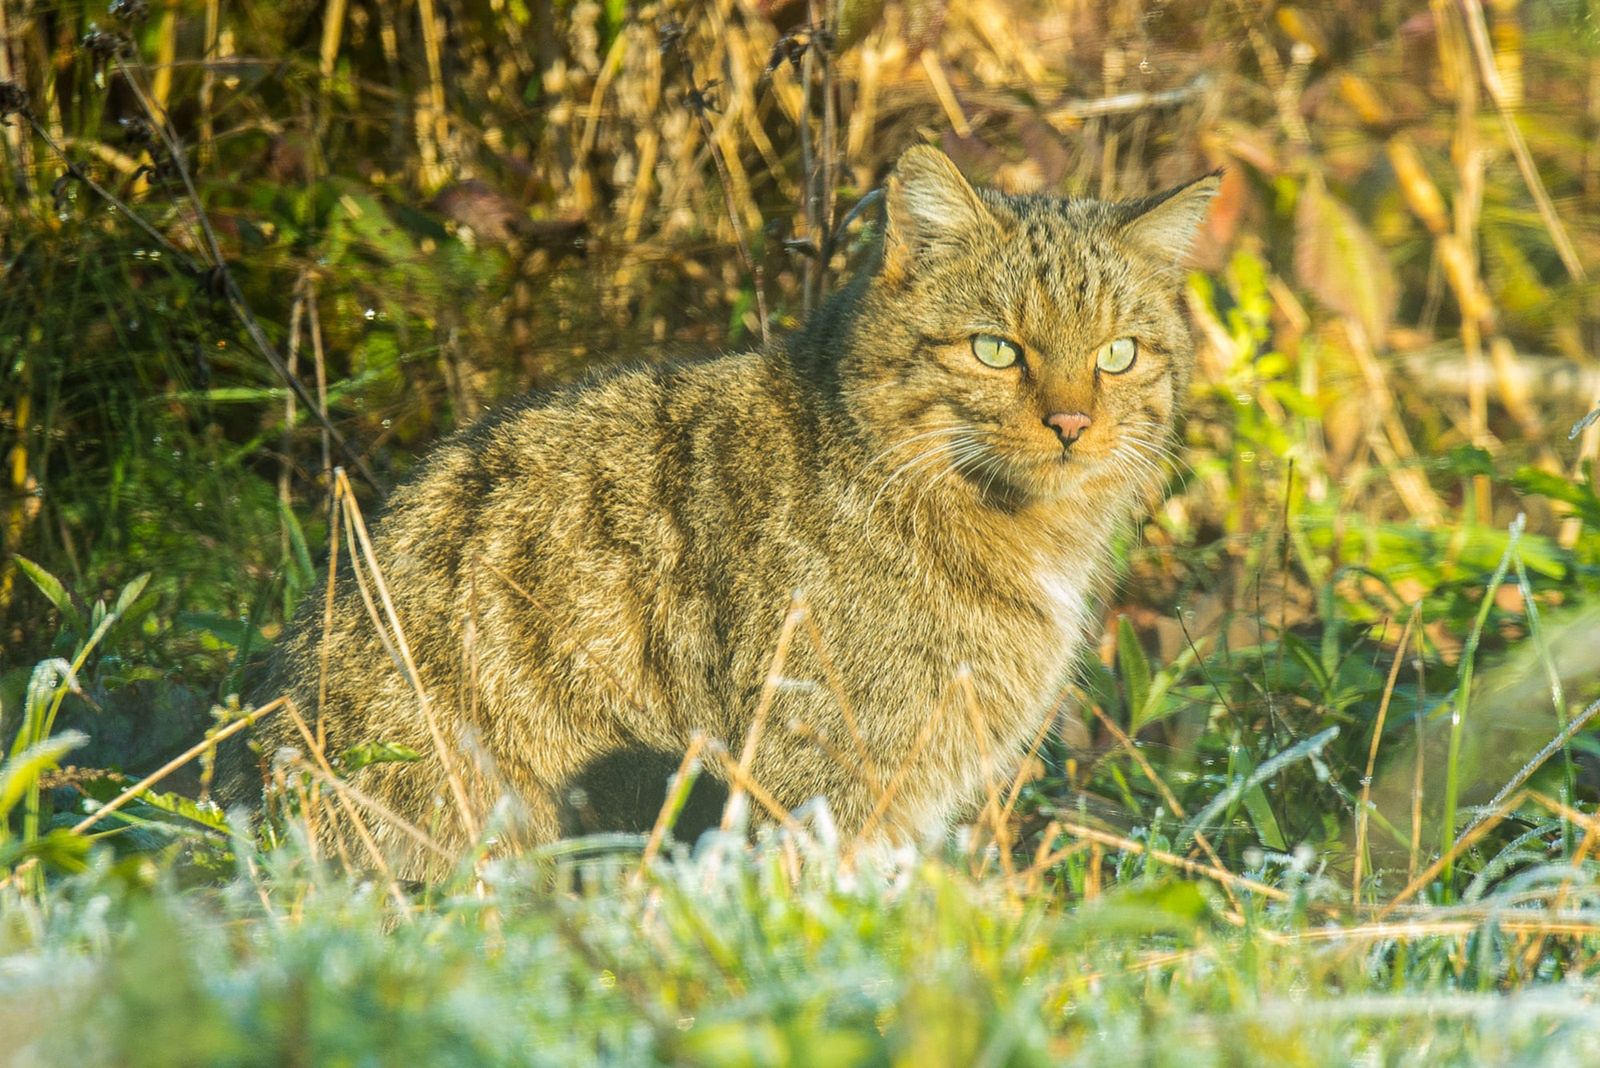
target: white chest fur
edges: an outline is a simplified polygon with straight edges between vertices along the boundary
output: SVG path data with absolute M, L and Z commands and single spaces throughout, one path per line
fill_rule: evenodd
M 1089 612 L 1087 590 L 1089 576 L 1085 571 L 1057 563 L 1039 568 L 1036 578 L 1041 606 L 1055 625 L 1056 637 L 1063 647 L 1071 646 L 1081 637 Z

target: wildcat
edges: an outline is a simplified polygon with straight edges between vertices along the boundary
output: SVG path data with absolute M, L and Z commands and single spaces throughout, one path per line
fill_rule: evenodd
M 834 295 L 796 335 L 760 350 L 675 366 L 645 365 L 514 404 L 441 444 L 374 523 L 374 549 L 418 675 L 414 684 L 389 652 L 348 569 L 339 579 L 326 634 L 323 594 L 309 596 L 280 654 L 280 690 L 328 731 L 328 752 L 376 739 L 422 752 L 419 763 L 371 765 L 353 774 L 353 786 L 458 846 L 465 839 L 458 801 L 485 807 L 495 791 L 471 769 L 470 751 L 525 803 L 527 838 L 543 842 L 585 826 L 596 809 L 648 827 L 666 775 L 698 730 L 742 752 L 793 594 L 800 590 L 825 652 L 798 631 L 760 732 L 750 774 L 783 807 L 825 795 L 840 829 L 912 837 L 944 826 L 1011 766 L 1056 707 L 1093 619 L 1093 602 L 1108 578 L 1113 534 L 1155 497 L 1192 363 L 1192 342 L 1179 307 L 1180 263 L 1219 183 L 1215 174 L 1149 199 L 1119 203 L 1008 194 L 973 187 L 942 152 L 919 145 L 902 155 L 884 186 L 884 232 L 875 264 Z M 305 745 L 292 720 L 279 714 L 258 727 L 266 752 Z M 383 847 L 404 855 L 411 840 L 368 813 Z M 424 872 L 428 857 L 409 855 L 400 870 Z

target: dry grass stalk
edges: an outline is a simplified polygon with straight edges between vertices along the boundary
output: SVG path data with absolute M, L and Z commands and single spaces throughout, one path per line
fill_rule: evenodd
M 882 790 L 878 769 L 861 732 L 851 702 L 814 618 L 807 607 L 801 617 L 811 644 L 823 669 L 829 688 L 837 703 L 851 737 L 860 772 L 867 783 L 876 793 Z M 805 608 L 803 590 L 794 595 Z
M 1159 791 L 1173 816 L 1181 820 L 1188 820 L 1188 813 L 1161 777 L 1128 735 L 1093 702 L 1085 700 L 1085 704 L 1137 763 L 1146 777 Z M 1194 836 L 1196 842 L 1217 869 L 1227 868 L 1203 831 L 1197 828 Z M 1235 907 L 1239 904 L 1228 884 L 1222 884 L 1225 892 Z
M 269 714 L 286 706 L 287 698 L 280 698 L 269 703 L 211 734 L 129 787 L 73 826 L 69 833 L 82 834 L 104 817 L 118 810 L 124 805 L 176 770 Z
M 1273 900 L 1288 901 L 1291 896 L 1285 891 L 1233 873 L 1221 867 L 1202 864 L 1166 851 L 1153 848 L 1125 837 L 1100 830 L 1057 817 L 1061 830 L 1078 838 L 1097 845 L 1148 856 L 1163 863 L 1194 875 L 1203 876 L 1235 890 L 1244 890 Z M 1035 876 L 1069 854 L 1066 850 L 1055 850 L 1022 874 L 1029 877 Z
M 1420 621 L 1421 601 L 1415 604 L 1402 630 L 1382 696 L 1378 713 L 1373 728 L 1356 821 L 1356 840 L 1351 882 L 1352 906 L 1360 907 L 1360 889 L 1366 855 L 1368 827 L 1371 803 L 1371 790 L 1375 766 L 1389 707 L 1405 655 L 1406 645 L 1412 630 Z
M 335 469 L 336 497 L 343 505 L 353 574 L 375 628 L 403 670 L 416 693 L 432 741 L 457 807 L 457 816 L 468 840 L 477 840 L 479 827 L 463 780 L 439 723 L 438 717 L 416 666 L 352 487 L 342 469 Z M 383 610 L 382 619 L 376 611 L 363 575 L 364 568 L 370 576 Z
M 291 701 L 287 710 L 316 762 L 315 766 L 300 760 L 306 771 L 338 793 L 355 801 L 389 822 L 424 848 L 447 861 L 454 861 L 456 857 L 425 832 L 394 812 L 391 808 L 338 777 L 327 758 L 322 740 L 314 735 Z
M 178 33 L 177 19 L 179 6 L 176 0 L 170 0 L 162 6 L 161 16 L 156 31 L 156 57 L 150 93 L 156 105 L 165 111 L 170 101 Z
M 870 839 L 876 831 L 903 784 L 931 737 L 934 727 L 946 715 L 950 694 L 948 688 L 935 707 L 932 714 L 925 720 L 905 758 L 893 773 L 856 838 L 855 847 Z
M 934 49 L 928 48 L 922 51 L 920 59 L 921 65 L 954 132 L 961 137 L 971 137 L 971 126 L 951 86 Z
M 447 862 L 454 862 L 459 858 L 446 849 L 423 830 L 397 814 L 394 810 L 325 769 L 325 758 L 318 752 L 319 761 L 324 767 L 315 766 L 302 758 L 295 764 L 300 769 L 344 799 L 359 805 L 390 824 L 421 846 Z M 308 729 L 306 736 L 310 745 L 311 741 Z
M 1440 238 L 1436 247 L 1461 311 L 1460 335 L 1474 385 L 1469 394 L 1467 438 L 1477 447 L 1489 446 L 1487 395 L 1482 383 L 1484 365 L 1483 332 L 1493 329 L 1492 308 L 1481 284 L 1478 245 L 1479 225 L 1484 187 L 1485 157 L 1478 135 L 1478 80 L 1472 73 L 1472 59 L 1464 53 L 1466 45 L 1449 17 L 1437 17 L 1440 54 L 1449 55 L 1457 72 L 1457 122 L 1452 141 L 1452 154 L 1456 163 L 1458 191 L 1454 203 L 1454 231 Z M 1490 523 L 1489 482 L 1483 475 L 1473 479 L 1479 523 Z
M 1562 880 L 1550 908 L 1551 912 L 1558 912 L 1564 905 L 1570 890 L 1572 877 L 1580 870 L 1600 840 L 1600 822 L 1536 791 L 1529 791 L 1529 798 L 1564 819 L 1584 827 L 1585 834 L 1570 861 L 1570 872 Z M 1545 928 L 1541 928 L 1527 948 L 1522 958 L 1523 972 L 1532 972 L 1542 954 L 1546 936 Z
M 672 813 L 680 809 L 692 784 L 690 772 L 706 745 L 706 735 L 696 732 L 691 739 L 672 781 L 672 787 L 659 811 L 636 872 L 636 878 L 641 877 L 654 861 L 664 843 Z
M 337 803 L 365 848 L 374 867 L 384 879 L 387 889 L 399 908 L 402 916 L 408 915 L 409 903 L 395 878 L 391 867 L 360 813 L 342 791 L 335 789 L 334 794 Z M 315 758 L 327 770 L 330 779 L 336 780 L 321 748 L 316 743 L 303 719 L 294 708 L 292 702 L 285 699 L 287 709 L 297 729 Z M 353 873 L 355 869 L 343 847 L 341 835 L 335 833 L 330 836 L 337 845 L 347 869 Z M 307 767 L 302 758 L 298 766 Z M 308 834 L 312 831 L 308 824 Z
M 1580 283 L 1587 282 L 1587 275 L 1575 248 L 1549 196 L 1517 123 L 1503 80 L 1495 62 L 1480 0 L 1460 0 L 1461 9 L 1477 67 L 1492 102 L 1495 106 L 1519 169 L 1565 269 L 1574 280 Z
M 987 732 L 972 681 L 970 671 L 964 664 L 957 672 L 955 683 L 963 698 L 970 726 L 979 749 L 981 766 L 984 770 L 984 786 L 987 796 L 987 801 L 976 822 L 981 824 L 987 816 L 1001 866 L 1008 880 L 1016 874 L 1011 854 L 1012 839 L 1008 822 L 1003 819 L 1001 801 L 993 776 L 993 763 Z
M 1437 523 L 1443 513 L 1443 504 L 1416 466 L 1418 454 L 1394 404 L 1395 395 L 1382 366 L 1373 353 L 1370 341 L 1358 324 L 1341 323 L 1348 350 L 1354 358 L 1366 382 L 1382 432 L 1372 435 L 1370 443 L 1384 465 L 1397 493 L 1413 516 L 1429 525 Z
M 1023 757 L 1008 789 L 1006 801 L 1001 814 L 1002 821 L 1009 821 L 1019 798 L 1023 787 L 1029 780 L 1033 766 L 1033 762 L 1053 723 L 1053 717 L 1048 716 L 1043 719 Z
M 748 774 L 755 757 L 757 747 L 778 688 L 784 680 L 783 671 L 794 633 L 806 611 L 801 595 L 797 592 L 791 598 L 790 607 L 780 631 L 776 648 L 768 669 L 749 730 L 745 738 L 739 761 L 741 775 L 730 792 L 721 823 L 722 830 L 730 831 L 741 809 L 742 791 L 741 783 L 749 778 Z
M 1455 839 L 1451 847 L 1408 883 L 1406 887 L 1376 913 L 1375 919 L 1381 921 L 1410 899 L 1424 887 L 1452 861 L 1505 819 L 1528 795 L 1524 792 L 1519 792 L 1501 804 L 1493 812 Z
M 790 812 L 740 766 L 720 744 L 713 741 L 707 743 L 707 748 L 721 764 L 736 787 L 746 792 L 767 810 L 768 814 L 793 834 L 803 833 L 803 829 Z
M 684 69 L 688 85 L 686 105 L 693 115 L 713 161 L 722 188 L 724 204 L 742 262 L 751 278 L 763 347 L 770 344 L 770 325 L 765 294 L 765 278 L 761 262 L 753 256 L 736 205 L 734 180 L 730 168 L 730 159 L 725 155 L 719 134 L 707 117 L 708 105 L 704 95 L 707 90 L 696 78 L 695 67 L 684 40 L 684 30 L 680 27 L 671 27 L 664 32 L 671 35 L 671 45 Z M 748 181 L 743 186 L 748 191 Z M 747 193 L 745 203 L 750 203 Z
M 221 0 L 205 0 L 203 39 L 203 51 L 204 63 L 197 101 L 199 113 L 198 125 L 199 137 L 198 151 L 202 169 L 209 169 L 215 162 L 214 102 L 216 73 L 214 61 L 217 57 L 221 22 Z

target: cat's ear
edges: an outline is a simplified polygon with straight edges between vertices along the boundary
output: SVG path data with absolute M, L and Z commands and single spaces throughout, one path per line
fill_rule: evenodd
M 885 229 L 882 277 L 895 282 L 913 272 L 918 262 L 942 249 L 958 247 L 974 228 L 993 224 L 993 219 L 974 189 L 945 154 L 928 145 L 917 145 L 902 153 L 885 185 Z
M 1221 172 L 1217 171 L 1149 198 L 1127 204 L 1131 216 L 1124 227 L 1123 236 L 1129 242 L 1161 258 L 1176 263 L 1181 261 L 1188 252 L 1213 200 L 1221 186 Z

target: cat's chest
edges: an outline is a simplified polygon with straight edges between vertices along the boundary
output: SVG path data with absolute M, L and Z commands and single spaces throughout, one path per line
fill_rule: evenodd
M 1088 618 L 1088 578 L 1087 569 L 1062 563 L 1053 563 L 1038 567 L 1033 576 L 1033 598 L 1043 616 L 1046 636 L 1070 643 L 1080 637 Z

